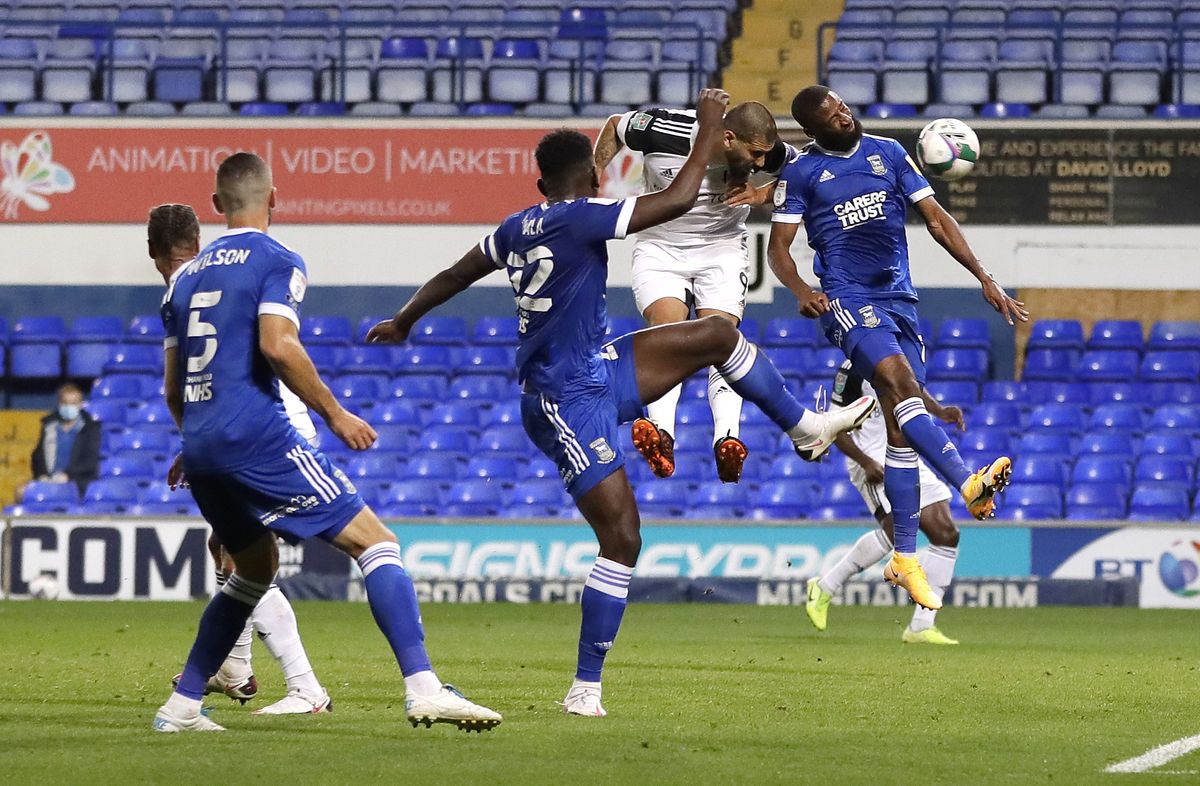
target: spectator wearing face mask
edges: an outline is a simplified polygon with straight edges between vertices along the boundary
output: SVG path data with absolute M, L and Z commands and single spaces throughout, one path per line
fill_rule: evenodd
M 75 482 L 81 495 L 89 483 L 97 478 L 99 469 L 101 438 L 101 426 L 93 416 L 82 408 L 83 396 L 81 389 L 73 384 L 67 383 L 58 389 L 58 407 L 42 419 L 42 433 L 31 457 L 32 473 L 35 480 L 60 483 Z

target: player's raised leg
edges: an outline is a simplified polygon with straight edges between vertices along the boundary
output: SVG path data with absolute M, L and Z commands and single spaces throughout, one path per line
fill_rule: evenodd
M 736 392 L 756 405 L 782 430 L 791 438 L 798 454 L 811 461 L 826 452 L 838 434 L 859 427 L 874 409 L 874 399 L 864 397 L 837 411 L 815 413 L 802 406 L 787 389 L 782 378 L 765 353 L 749 341 L 728 321 L 713 316 L 693 321 L 666 326 L 633 334 L 638 389 L 643 401 L 653 401 L 665 391 L 701 368 L 714 365 Z
M 674 435 L 676 431 L 676 413 L 682 387 L 682 382 L 672 387 L 659 398 L 646 404 L 646 417 L 636 419 L 631 426 L 632 442 L 645 459 L 656 477 L 671 477 L 675 471 L 674 448 Z M 684 321 L 689 317 L 689 307 L 681 298 L 685 296 L 684 282 L 678 281 L 679 297 L 669 296 L 657 298 L 643 310 L 643 316 L 650 328 Z M 640 288 L 635 285 L 635 293 L 645 290 L 648 284 L 642 282 Z M 639 251 L 645 256 L 644 248 L 635 250 L 635 256 Z M 655 279 L 660 285 L 662 279 Z
M 255 607 L 266 592 L 274 577 L 277 566 L 272 535 L 263 530 L 250 543 L 232 554 L 236 569 L 222 588 L 209 603 L 201 618 L 198 633 L 175 691 L 165 704 L 157 711 L 152 728 L 161 732 L 200 731 L 223 731 L 222 727 L 201 714 L 201 703 L 208 682 L 228 655 Z M 193 489 L 198 480 L 193 479 Z
M 425 636 L 413 583 L 404 568 L 398 542 L 369 507 L 363 507 L 348 524 L 330 541 L 357 562 L 362 572 L 369 605 L 376 622 L 391 647 L 403 674 L 406 691 L 406 714 L 412 724 L 448 723 L 468 731 L 490 730 L 502 721 L 500 714 L 469 701 L 452 685 L 442 683 L 434 672 L 424 645 Z
M 740 438 L 740 418 L 743 400 L 716 368 L 710 367 L 708 371 L 708 398 L 714 424 L 713 449 L 719 479 L 724 483 L 734 483 L 739 482 L 744 464 L 749 453 L 748 448 Z M 699 308 L 697 312 L 698 317 L 714 316 L 731 322 L 735 327 L 740 324 L 740 316 L 717 309 Z

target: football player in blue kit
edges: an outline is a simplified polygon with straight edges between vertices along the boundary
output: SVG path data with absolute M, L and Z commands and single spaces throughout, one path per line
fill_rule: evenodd
M 182 433 L 182 466 L 198 507 L 233 560 L 234 570 L 203 612 L 196 639 L 174 693 L 155 715 L 153 729 L 164 732 L 224 730 L 200 711 L 206 686 L 235 644 L 254 608 L 268 590 L 279 565 L 272 530 L 292 542 L 319 536 L 358 561 L 373 616 L 392 648 L 405 680 L 405 713 L 412 724 L 449 723 L 466 730 L 488 730 L 501 722 L 500 714 L 471 702 L 451 686 L 442 684 L 430 666 L 415 590 L 403 567 L 398 541 L 365 504 L 348 478 L 296 431 L 286 414 L 279 390 L 281 381 L 353 451 L 367 450 L 378 436 L 367 423 L 344 409 L 322 381 L 299 340 L 299 309 L 307 289 L 306 266 L 301 256 L 267 234 L 275 193 L 270 170 L 259 156 L 236 152 L 218 167 L 213 205 L 226 217 L 228 231 L 209 245 L 171 281 L 163 305 L 166 401 Z
M 715 366 L 738 394 L 760 407 L 791 439 L 799 453 L 812 459 L 826 452 L 838 434 L 859 426 L 873 410 L 868 396 L 837 412 L 813 413 L 797 402 L 766 355 L 742 336 L 733 323 L 715 316 L 641 330 L 601 346 L 606 327 L 607 242 L 679 217 L 695 203 L 710 152 L 723 129 L 722 118 L 728 95 L 709 88 L 698 96 L 698 136 L 684 165 L 668 188 L 653 194 L 621 200 L 595 199 L 599 185 L 590 139 L 566 128 L 545 136 L 537 146 L 538 186 L 546 201 L 512 215 L 456 263 L 427 282 L 392 319 L 378 323 L 368 334 L 369 341 L 403 342 L 420 317 L 498 269 L 505 270 L 515 291 L 519 334 L 517 358 L 523 425 L 534 444 L 556 462 L 565 487 L 596 534 L 601 549 L 581 595 L 582 617 L 576 677 L 562 705 L 566 714 L 603 716 L 600 679 L 605 656 L 614 643 L 627 601 L 628 587 L 641 547 L 639 516 L 618 440 L 618 426 L 644 415 L 645 407 L 701 368 Z
M 908 203 L 915 207 L 933 238 L 980 282 L 984 299 L 1010 323 L 1029 319 L 1022 303 L 1011 298 L 976 258 L 954 219 L 937 202 L 932 188 L 897 140 L 868 135 L 840 97 L 825 86 L 810 86 L 796 94 L 791 113 L 812 141 L 785 165 L 775 192 L 768 260 L 777 277 L 797 297 L 801 315 L 819 319 L 828 339 L 843 350 L 855 372 L 874 386 L 888 427 L 883 486 L 894 511 L 894 554 L 884 572 L 889 581 L 905 588 L 917 603 L 931 610 L 942 605 L 915 556 L 920 507 L 918 455 L 960 492 L 971 514 L 979 520 L 994 515 L 996 493 L 1004 489 L 1011 477 L 1012 461 L 1002 456 L 973 474 L 964 464 L 952 441 L 930 416 L 920 393 L 925 379 L 925 351 L 918 327 L 915 292 L 910 277 L 905 221 Z M 805 225 L 822 291 L 817 292 L 800 278 L 790 249 L 801 221 Z

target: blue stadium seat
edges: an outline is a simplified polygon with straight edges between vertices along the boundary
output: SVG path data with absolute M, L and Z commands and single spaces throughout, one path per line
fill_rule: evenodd
M 501 453 L 510 454 L 515 457 L 520 456 L 527 456 L 533 453 L 533 447 L 520 424 L 515 424 L 492 426 L 485 429 L 480 435 L 477 449 L 481 452 Z
M 498 374 L 505 375 L 512 374 L 515 369 L 515 351 L 507 347 L 483 345 L 467 347 L 462 356 L 462 362 L 457 368 L 458 374 Z
M 946 42 L 941 49 L 941 69 L 936 78 L 939 88 L 938 94 L 941 101 L 946 102 L 978 105 L 986 103 L 991 99 L 991 73 L 997 52 L 996 41 L 988 39 L 967 39 Z
M 814 320 L 802 318 L 773 318 L 767 323 L 763 339 L 764 346 L 771 347 L 793 347 L 814 348 L 823 340 L 820 335 L 818 323 Z
M 1088 432 L 1081 436 L 1075 451 L 1076 455 L 1099 454 L 1117 456 L 1127 460 L 1134 456 L 1134 443 L 1130 432 L 1115 431 Z
M 382 345 L 356 345 L 350 347 L 338 355 L 338 373 L 371 373 L 385 375 L 395 374 L 401 365 L 405 354 L 405 348 Z
M 451 398 L 463 400 L 469 399 L 485 407 L 514 395 L 516 391 L 508 377 L 503 375 L 468 375 L 456 377 L 451 384 L 448 393 Z
M 511 488 L 518 482 L 521 472 L 520 463 L 505 457 L 478 455 L 470 459 L 460 475 L 461 479 L 476 478 L 487 479 L 500 484 L 506 488 Z
M 443 401 L 448 392 L 448 382 L 445 376 L 421 373 L 404 374 L 393 381 L 391 391 L 391 397 L 415 401 L 421 403 Z
M 423 450 L 436 451 L 442 451 L 464 455 L 474 452 L 476 442 L 469 430 L 458 426 L 435 426 L 424 431 L 420 436 L 420 446 Z
M 1193 461 L 1191 456 L 1151 455 L 1145 455 L 1139 459 L 1135 468 L 1134 479 L 1136 483 L 1174 484 L 1186 488 L 1190 491 L 1194 484 Z
M 635 496 L 640 507 L 646 506 L 666 507 L 669 516 L 681 516 L 686 508 L 692 503 L 692 493 L 688 485 L 677 479 L 658 479 L 652 482 L 640 483 L 635 491 Z
M 1033 325 L 1027 346 L 1032 349 L 1053 349 L 1057 348 L 1082 350 L 1084 346 L 1084 337 L 1081 323 L 1075 320 L 1038 320 Z
M 1089 418 L 1088 427 L 1093 430 L 1109 429 L 1121 431 L 1140 432 L 1144 426 L 1141 405 L 1128 401 L 1127 403 L 1108 403 L 1096 407 Z
M 1005 492 L 997 511 L 997 517 L 1003 519 L 1015 518 L 1026 519 L 1050 519 L 1061 518 L 1063 514 L 1063 497 L 1061 489 L 1057 486 L 1048 484 L 1016 484 Z M 1018 509 L 1020 514 L 1014 515 Z
M 1033 112 L 1027 103 L 992 102 L 983 105 L 978 113 L 981 118 L 997 119 L 1016 118 L 1029 118 Z M 1024 82 L 1019 78 L 1025 76 L 1022 72 L 1014 72 L 1010 70 L 1006 70 L 997 74 L 997 78 L 1003 76 L 1012 78 L 1012 83 L 1021 85 L 1023 89 L 1035 90 L 1040 91 L 1045 89 L 1039 85 L 1044 85 L 1044 78 L 1040 81 L 1026 77 Z M 1008 88 L 1008 94 L 1013 95 L 1016 91 L 1012 88 Z
M 100 478 L 89 485 L 83 496 L 83 503 L 86 508 L 106 507 L 115 512 L 123 512 L 137 504 L 138 495 L 140 490 L 139 484 L 134 480 L 123 478 Z
M 804 460 L 794 453 L 779 455 L 773 459 L 766 474 L 767 480 L 811 480 L 816 478 L 819 465 Z
M 518 337 L 518 323 L 516 317 L 482 317 L 475 324 L 472 336 L 472 343 L 479 344 L 493 344 L 516 345 Z
M 527 480 L 512 490 L 508 504 L 541 505 L 556 508 L 565 504 L 568 499 L 560 482 L 552 479 L 544 479 L 540 480 Z
M 444 496 L 445 502 L 444 515 L 459 517 L 471 517 L 475 516 L 488 517 L 497 516 L 503 506 L 500 484 L 478 479 L 454 483 Z
M 1143 398 L 1147 392 L 1150 405 L 1173 404 L 1189 404 L 1200 403 L 1200 385 L 1192 383 L 1168 382 L 1161 383 L 1147 383 L 1140 386 Z
M 368 403 L 373 403 L 383 398 L 389 387 L 389 378 L 384 374 L 358 373 L 339 375 L 329 386 L 334 395 L 343 401 L 350 400 L 360 405 Z
M 400 480 L 404 476 L 403 469 L 404 465 L 394 453 L 367 452 L 353 455 L 342 466 L 345 473 L 354 481 L 366 480 L 384 482 L 392 482 Z
M 118 316 L 87 316 L 74 319 L 67 337 L 68 342 L 119 342 L 124 329 L 122 321 Z
M 1135 40 L 1118 40 L 1113 48 L 1111 56 L 1107 99 L 1110 105 L 1135 105 L 1141 107 L 1160 103 L 1163 98 L 1161 83 L 1167 64 L 1167 44 L 1163 41 Z
M 412 448 L 411 426 L 399 424 L 382 424 L 374 427 L 379 437 L 372 447 L 375 451 L 387 452 L 406 452 Z M 340 440 L 326 442 L 330 447 L 336 444 L 340 444 Z
M 812 505 L 816 502 L 810 489 L 807 493 L 793 481 L 771 481 L 761 485 L 757 493 L 753 495 L 753 505 L 757 509 L 765 512 L 768 518 L 788 518 L 795 519 L 804 518 Z
M 1139 455 L 1143 456 L 1152 455 L 1160 455 L 1194 457 L 1195 452 L 1189 435 L 1178 431 L 1168 430 L 1150 432 L 1145 435 L 1139 450 Z
M 345 354 L 344 347 L 328 344 L 310 344 L 306 343 L 305 348 L 312 362 L 322 376 L 327 377 L 333 375 Z
M 1141 351 L 1144 345 L 1141 324 L 1135 321 L 1121 320 L 1103 320 L 1095 322 L 1086 348 L 1093 349 L 1129 349 Z
M 986 452 L 992 454 L 1003 454 L 1012 452 L 1012 443 L 1011 432 L 1015 430 L 1013 425 L 990 428 L 972 428 L 962 435 L 959 442 L 959 449 L 964 451 L 979 452 Z
M 934 399 L 945 405 L 956 405 L 967 407 L 974 405 L 979 399 L 979 385 L 973 381 L 938 381 L 928 383 L 927 390 Z
M 1200 350 L 1200 322 L 1160 321 L 1152 326 L 1147 344 L 1147 350 Z
M 692 506 L 720 509 L 721 513 L 718 517 L 727 518 L 741 515 L 749 504 L 751 496 L 748 486 L 743 484 L 721 484 L 705 483 L 690 497 Z M 713 517 L 709 515 L 704 518 Z
M 1120 489 L 1127 489 L 1132 479 L 1131 456 L 1117 454 L 1084 454 L 1077 459 L 1071 471 L 1071 484 L 1101 484 Z
M 105 377 L 97 380 L 91 392 L 92 399 L 102 399 L 106 398 L 140 400 L 150 394 L 143 381 L 146 378 L 136 375 L 117 375 L 119 376 Z
M 419 516 L 436 514 L 441 504 L 440 494 L 437 487 L 423 480 L 413 480 L 393 483 L 380 503 L 385 515 L 412 515 Z
M 1010 402 L 983 402 L 971 408 L 968 420 L 969 429 L 984 428 L 997 428 L 1009 430 L 1017 430 L 1021 424 L 1021 411 L 1019 406 Z
M 1071 350 L 1047 349 L 1034 349 L 1027 352 L 1022 373 L 1023 379 L 1028 380 L 1055 381 L 1067 381 L 1075 378 L 1080 354 Z
M 301 327 L 301 337 L 304 345 L 317 344 L 347 345 L 352 343 L 353 334 L 350 321 L 347 317 L 333 316 L 314 316 L 303 319 Z
M 164 429 L 140 429 L 125 432 L 116 436 L 109 444 L 110 449 L 115 452 L 128 451 L 140 451 L 149 455 L 157 455 L 162 456 L 179 451 L 179 440 L 171 438 Z
M 936 343 L 939 348 L 989 349 L 990 345 L 990 332 L 986 321 L 981 319 L 945 319 L 939 326 Z
M 107 343 L 90 342 L 80 343 L 70 342 L 66 348 L 66 362 L 65 369 L 67 377 L 78 379 L 98 377 L 102 373 L 112 354 L 112 346 Z
M 1068 468 L 1057 456 L 1033 454 L 1022 457 L 1014 463 L 1013 474 L 1014 486 L 1043 484 L 1054 486 L 1061 490 L 1067 485 Z
M 150 456 L 136 455 L 114 455 L 102 461 L 100 469 L 100 477 L 125 478 L 148 481 L 156 478 L 156 464 Z
M 395 372 L 401 374 L 413 373 L 450 375 L 455 370 L 454 357 L 450 348 L 442 345 L 422 345 L 402 348 L 397 354 Z
M 418 410 L 414 404 L 407 400 L 399 400 L 391 399 L 376 404 L 370 411 L 370 422 L 374 425 L 396 425 L 408 427 L 415 432 L 419 428 L 421 421 Z
M 1080 382 L 1051 382 L 1046 384 L 1045 392 L 1038 396 L 1041 403 L 1054 404 L 1072 404 L 1078 407 L 1087 407 L 1090 403 L 1091 393 L 1089 384 Z
M 1021 434 L 1016 451 L 1018 455 L 1023 456 L 1030 454 L 1046 454 L 1069 455 L 1071 451 L 1071 440 L 1068 434 L 1060 432 L 1037 431 Z
M 1028 428 L 1071 433 L 1075 433 L 1083 430 L 1085 423 L 1083 412 L 1079 407 L 1071 404 L 1061 404 L 1054 403 L 1040 405 L 1034 408 L 1027 424 Z
M 522 422 L 519 399 L 509 398 L 497 402 L 481 415 L 481 421 L 484 427 L 501 426 L 520 426 Z M 483 380 L 487 377 L 478 377 Z
M 1154 430 L 1179 429 L 1191 433 L 1197 432 L 1200 428 L 1200 414 L 1194 406 L 1188 405 L 1165 405 L 1154 409 L 1149 427 Z
M 927 365 L 927 375 L 930 380 L 962 380 L 981 381 L 988 376 L 988 352 L 982 349 L 944 348 L 933 352 Z
M 1149 351 L 1143 358 L 1140 371 L 1142 380 L 1149 382 L 1196 382 L 1200 377 L 1200 353 L 1190 351 L 1186 352 L 1174 351 Z
M 461 317 L 443 316 L 426 316 L 417 323 L 410 336 L 410 341 L 419 344 L 438 344 L 461 345 L 466 343 L 467 333 L 465 320 Z
M 1068 491 L 1066 499 L 1067 506 L 1066 517 L 1070 520 L 1088 520 L 1123 519 L 1128 515 L 1128 494 L 1117 487 L 1111 485 L 1092 483 L 1073 485 Z
M 407 464 L 405 473 L 407 477 L 419 479 L 424 482 L 432 484 L 440 483 L 444 484 L 457 480 L 464 462 L 451 455 L 432 453 L 425 453 L 409 460 Z
M 92 416 L 106 425 L 124 425 L 129 407 L 123 401 L 94 398 L 85 407 Z
M 981 402 L 992 402 L 999 403 L 1006 402 L 1020 405 L 1027 404 L 1026 397 L 1026 383 L 1006 380 L 984 381 L 981 387 Z
M 64 513 L 68 506 L 73 505 L 79 501 L 78 487 L 73 483 L 54 483 L 38 481 L 32 481 L 26 485 L 21 499 L 24 504 L 37 503 L 63 506 Z
M 895 119 L 916 117 L 918 113 L 914 105 L 906 103 L 874 103 L 867 107 L 864 113 L 865 117 L 876 119 Z
M 146 343 L 161 346 L 165 334 L 160 315 L 139 315 L 131 319 L 124 339 L 126 343 Z
M 1084 353 L 1078 367 L 1078 378 L 1083 381 L 1092 382 L 1124 382 L 1137 378 L 1138 356 L 1136 352 L 1129 350 L 1090 350 Z
M 10 343 L 14 345 L 28 343 L 51 343 L 62 344 L 67 338 L 66 327 L 61 317 L 56 316 L 36 316 L 18 318 L 12 325 L 9 337 Z
M 131 427 L 146 425 L 160 425 L 173 426 L 174 421 L 164 400 L 157 398 L 146 401 L 142 406 L 132 408 L 127 415 L 127 424 Z
M 832 381 L 837 366 L 830 370 L 827 365 L 832 359 L 832 355 L 826 353 L 824 357 L 825 362 L 819 368 L 815 360 L 815 353 L 811 349 L 793 346 L 771 348 L 769 354 L 770 358 L 782 375 L 804 376 L 813 375 Z M 835 348 L 834 352 L 841 352 Z
M 478 405 L 473 402 L 465 401 L 453 401 L 448 403 L 440 404 L 427 411 L 421 413 L 424 426 L 452 425 L 463 426 L 478 430 L 480 422 Z
M 104 374 L 128 373 L 143 374 L 162 374 L 163 354 L 161 349 L 147 344 L 120 345 L 113 349 L 109 360 L 104 367 Z
M 851 507 L 861 513 L 860 509 L 863 504 L 863 499 L 854 486 L 849 480 L 843 479 L 824 484 L 822 488 L 819 504 L 830 507 Z
M 560 484 L 557 466 L 548 458 L 539 452 L 529 451 L 530 458 L 524 472 L 523 480 L 532 480 L 553 479 Z
M 1170 521 L 1186 519 L 1191 512 L 1189 494 L 1183 489 L 1172 486 L 1163 486 L 1153 483 L 1136 486 L 1130 501 L 1130 520 L 1155 520 Z
M 1108 383 L 1088 383 L 1090 394 L 1090 405 L 1098 406 L 1110 403 L 1137 403 L 1142 402 L 1146 399 L 1144 386 L 1136 386 L 1130 382 L 1112 382 Z

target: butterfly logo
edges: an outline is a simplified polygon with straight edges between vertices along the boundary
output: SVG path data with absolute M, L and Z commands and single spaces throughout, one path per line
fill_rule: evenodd
M 22 204 L 30 209 L 41 212 L 48 210 L 50 205 L 47 196 L 74 191 L 75 179 L 69 170 L 52 160 L 52 145 L 49 135 L 41 131 L 29 133 L 19 146 L 7 140 L 0 144 L 0 168 L 4 177 L 0 182 L 0 210 L 6 219 L 15 219 Z

